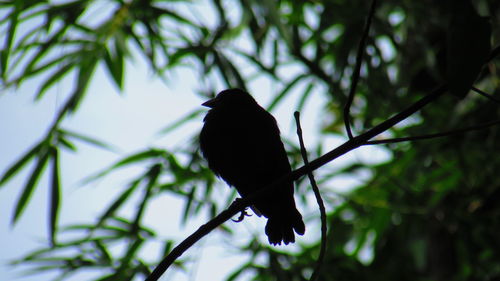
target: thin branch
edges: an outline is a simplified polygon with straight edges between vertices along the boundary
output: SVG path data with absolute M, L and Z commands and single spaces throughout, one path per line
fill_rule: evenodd
M 350 125 L 350 108 L 352 104 L 356 90 L 360 75 L 360 71 L 363 58 L 363 54 L 365 50 L 366 40 L 368 36 L 375 9 L 376 4 L 376 0 L 372 0 L 371 6 L 369 12 L 361 39 L 358 46 L 356 58 L 355 68 L 353 72 L 353 76 L 351 80 L 350 91 L 345 105 L 343 114 L 346 131 L 349 139 L 353 139 L 353 136 Z
M 404 110 L 366 132 L 348 141 L 327 153 L 294 171 L 284 176 L 270 184 L 262 188 L 257 189 L 257 191 L 246 197 L 235 201 L 230 207 L 202 226 L 178 245 L 165 257 L 145 281 L 157 281 L 173 262 L 195 243 L 223 223 L 253 203 L 258 198 L 273 191 L 277 187 L 285 182 L 294 181 L 311 171 L 313 171 L 341 156 L 365 144 L 368 140 L 381 133 L 387 130 L 416 112 L 446 92 L 446 85 L 442 85 Z
M 368 141 L 363 145 L 373 145 L 382 144 L 395 143 L 409 141 L 422 140 L 436 138 L 449 136 L 466 133 L 470 131 L 479 130 L 496 125 L 500 124 L 500 119 L 495 121 L 488 122 L 481 124 L 461 129 L 454 130 L 440 133 L 424 135 L 419 136 L 407 137 L 396 138 L 381 140 Z
M 309 171 L 307 174 L 309 179 L 317 202 L 319 207 L 320 212 L 321 224 L 321 246 L 320 251 L 317 262 L 312 275 L 310 279 L 312 281 L 317 280 L 323 263 L 327 245 L 327 232 L 326 211 L 323 200 L 312 171 Z M 297 129 L 297 133 L 299 140 L 301 150 L 301 154 L 305 165 L 309 164 L 307 153 L 302 134 L 302 130 L 300 122 L 300 112 L 296 111 L 294 115 L 296 122 Z
M 495 97 L 494 96 L 483 91 L 473 86 L 471 89 L 475 92 L 487 98 L 496 103 L 500 104 L 500 100 Z

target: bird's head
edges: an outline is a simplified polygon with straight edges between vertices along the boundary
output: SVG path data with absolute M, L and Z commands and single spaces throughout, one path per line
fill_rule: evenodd
M 234 89 L 229 89 L 222 91 L 214 98 L 209 100 L 201 105 L 211 108 L 221 108 L 230 107 L 237 108 L 241 106 L 246 106 L 251 105 L 256 103 L 256 102 L 251 95 L 241 89 L 233 88 Z

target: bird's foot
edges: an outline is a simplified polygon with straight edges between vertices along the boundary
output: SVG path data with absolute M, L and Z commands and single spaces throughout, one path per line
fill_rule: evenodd
M 244 217 L 248 216 L 248 217 L 252 215 L 250 214 L 248 214 L 246 210 L 248 209 L 246 207 L 245 209 L 241 211 L 240 215 L 237 220 L 232 219 L 232 221 L 236 222 L 240 222 L 243 221 Z M 240 198 L 236 198 L 234 202 L 233 201 L 232 205 L 237 204 L 238 204 L 239 201 L 243 199 Z
M 247 213 L 246 208 L 245 209 L 241 211 L 240 215 L 237 220 L 233 219 L 232 220 L 232 221 L 237 223 L 243 221 L 243 220 L 245 217 L 249 217 L 252 215 Z

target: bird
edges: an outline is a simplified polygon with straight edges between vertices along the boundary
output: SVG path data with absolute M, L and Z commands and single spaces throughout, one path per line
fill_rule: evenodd
M 256 191 L 269 185 L 292 171 L 283 143 L 280 137 L 280 131 L 274 117 L 257 103 L 251 95 L 242 89 L 232 88 L 221 91 L 216 97 L 205 102 L 203 106 L 210 108 L 203 120 L 204 124 L 199 137 L 201 153 L 208 163 L 209 168 L 229 185 L 235 188 L 243 199 Z M 305 226 L 300 213 L 296 207 L 294 199 L 294 185 L 292 180 L 281 184 L 272 191 L 257 198 L 251 207 L 258 216 L 262 215 L 267 218 L 265 232 L 271 245 L 281 245 L 281 241 L 286 245 L 295 242 L 295 233 L 302 236 L 305 232 Z

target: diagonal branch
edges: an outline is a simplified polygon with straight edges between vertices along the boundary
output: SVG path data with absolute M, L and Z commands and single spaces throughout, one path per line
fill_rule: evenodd
M 319 207 L 320 212 L 321 224 L 321 246 L 320 251 L 316 265 L 310 279 L 312 281 L 317 280 L 323 263 L 327 245 L 327 232 L 326 211 L 325 206 L 318 187 L 312 171 L 307 172 L 315 197 Z M 300 122 L 300 112 L 296 111 L 294 115 L 296 122 L 297 129 L 297 133 L 299 140 L 301 151 L 302 157 L 305 165 L 309 165 L 309 162 L 302 134 L 302 130 Z
M 363 145 L 373 145 L 382 144 L 395 143 L 409 141 L 422 140 L 436 138 L 449 136 L 466 133 L 470 131 L 479 130 L 496 125 L 500 125 L 500 120 L 496 120 L 465 128 L 439 133 L 423 135 L 420 136 L 406 137 L 388 139 L 380 140 L 368 141 Z
M 475 92 L 487 98 L 496 103 L 500 104 L 500 100 L 492 95 L 485 92 L 473 86 L 471 89 Z
M 371 6 L 369 12 L 365 25 L 361 40 L 360 40 L 357 51 L 355 67 L 351 81 L 350 90 L 344 109 L 343 116 L 344 114 L 344 121 L 347 134 L 349 139 L 353 139 L 353 136 L 350 125 L 350 108 L 352 104 L 356 90 L 360 75 L 360 70 L 363 59 L 363 54 L 365 50 L 366 41 L 375 10 L 376 0 L 372 0 Z

